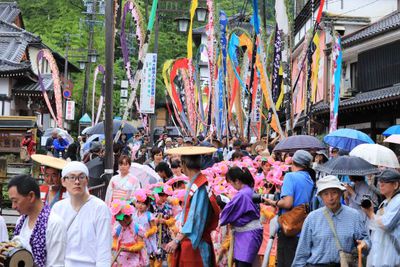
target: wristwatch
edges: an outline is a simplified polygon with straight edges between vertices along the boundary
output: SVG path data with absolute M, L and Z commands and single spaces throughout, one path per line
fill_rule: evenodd
M 180 240 L 176 238 L 175 237 L 174 242 L 178 245 L 179 245 L 181 240 Z

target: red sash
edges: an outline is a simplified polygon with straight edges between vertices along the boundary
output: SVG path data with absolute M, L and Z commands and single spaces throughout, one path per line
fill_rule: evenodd
M 211 255 L 214 267 L 216 264 L 213 246 L 211 239 L 211 232 L 217 228 L 219 219 L 220 209 L 216 201 L 216 198 L 211 189 L 208 188 L 208 183 L 206 177 L 200 173 L 194 182 L 190 190 L 186 204 L 184 216 L 184 223 L 186 222 L 190 207 L 191 198 L 197 190 L 199 188 L 203 185 L 207 187 L 207 190 L 212 210 L 207 219 L 207 224 L 205 228 L 201 239 L 208 243 L 211 247 Z M 181 243 L 180 248 L 178 248 L 174 255 L 174 261 L 171 266 L 178 267 L 182 267 L 203 266 L 202 258 L 199 249 L 194 250 L 192 245 L 190 239 L 184 238 Z

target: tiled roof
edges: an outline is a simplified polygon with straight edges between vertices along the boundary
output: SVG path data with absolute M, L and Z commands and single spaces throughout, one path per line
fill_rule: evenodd
M 343 47 L 348 47 L 374 37 L 381 34 L 398 29 L 400 28 L 400 11 L 396 11 L 381 19 L 357 31 L 343 37 L 342 42 Z
M 16 2 L 4 2 L 0 3 L 0 19 L 1 21 L 5 21 L 11 24 L 20 13 L 20 11 L 18 7 Z
M 339 107 L 342 108 L 365 105 L 374 102 L 380 102 L 395 98 L 400 98 L 400 84 L 385 88 L 362 93 L 358 93 L 355 97 L 344 100 L 340 102 Z M 316 104 L 313 108 L 313 112 L 325 112 L 329 110 L 329 104 L 327 103 L 321 102 Z
M 21 73 L 30 70 L 31 66 L 29 62 L 22 62 L 26 50 L 29 43 L 35 43 L 40 42 L 40 38 L 13 24 L 12 23 L 17 15 L 19 14 L 19 10 L 15 2 L 11 3 L 0 3 L 0 76 L 6 75 L 9 73 Z
M 26 62 L 17 63 L 9 60 L 0 58 L 0 75 L 5 72 L 9 73 L 10 72 L 16 72 L 20 71 L 20 72 L 24 71 L 28 71 L 31 67 L 30 63 Z
M 31 83 L 17 82 L 12 90 L 20 92 L 22 91 L 27 92 L 41 92 L 41 88 L 38 82 L 34 83 Z M 53 91 L 53 80 L 51 74 L 44 74 L 43 76 L 42 74 L 43 80 L 43 81 L 46 91 Z

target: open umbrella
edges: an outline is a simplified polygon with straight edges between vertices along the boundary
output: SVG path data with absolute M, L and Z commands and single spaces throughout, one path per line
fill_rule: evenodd
M 350 151 L 355 147 L 360 144 L 368 143 L 373 144 L 374 144 L 373 140 L 366 134 L 360 131 L 352 129 L 344 128 L 345 129 L 340 129 L 333 132 L 327 135 L 323 138 L 323 141 L 332 147 L 334 147 L 348 151 Z
M 394 134 L 400 134 L 400 125 L 395 125 L 393 126 L 392 126 L 385 130 L 382 134 L 384 136 L 390 136 Z
M 99 185 L 104 182 L 104 179 L 102 179 L 102 174 L 103 176 L 105 168 L 104 166 L 104 162 L 103 158 L 97 157 L 87 162 L 86 165 L 89 171 L 89 182 L 88 186 L 90 187 L 94 186 Z
M 65 130 L 58 128 L 50 128 L 46 129 L 42 137 L 43 139 L 44 137 L 46 141 L 47 139 L 47 138 L 51 137 L 53 131 L 56 130 L 58 134 L 59 134 L 70 143 L 73 143 L 74 141 L 74 140 L 69 133 Z
M 142 165 L 138 163 L 132 162 L 129 171 L 129 173 L 137 177 L 140 183 L 141 188 L 145 188 L 148 184 L 153 184 L 162 181 L 162 180 L 158 174 L 150 167 L 146 165 Z
M 380 170 L 360 157 L 350 156 L 339 156 L 339 157 L 331 159 L 323 165 L 317 165 L 316 170 L 323 172 L 327 174 L 338 175 L 344 175 L 363 176 L 365 175 L 379 173 Z
M 273 151 L 276 152 L 294 152 L 301 149 L 310 151 L 313 150 L 319 150 L 324 149 L 326 148 L 324 144 L 319 140 L 313 136 L 305 135 L 298 135 L 294 136 L 291 136 L 284 139 L 279 142 L 276 146 Z
M 393 134 L 391 135 L 383 141 L 386 142 L 398 144 L 400 144 L 400 134 Z
M 104 122 L 100 122 L 87 131 L 86 133 L 90 135 L 95 134 L 104 134 Z M 125 122 L 125 124 L 122 133 L 127 134 L 134 134 L 138 132 L 136 128 L 131 124 L 129 122 Z M 119 128 L 121 125 L 122 121 L 120 120 L 113 120 L 113 135 L 115 135 L 119 129 Z
M 361 144 L 356 147 L 350 152 L 349 156 L 356 156 L 362 158 L 368 162 L 376 166 L 381 166 L 391 168 L 400 168 L 399 162 L 394 152 L 390 149 L 384 146 L 377 144 Z
M 87 134 L 87 132 L 93 127 L 90 126 L 88 127 L 86 127 L 86 128 L 82 130 L 81 134 L 83 135 Z

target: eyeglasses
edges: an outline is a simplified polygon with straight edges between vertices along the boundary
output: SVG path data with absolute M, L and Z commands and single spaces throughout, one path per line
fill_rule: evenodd
M 78 179 L 80 181 L 82 181 L 86 179 L 88 177 L 84 174 L 80 174 L 82 175 L 74 176 L 66 176 L 62 177 L 65 179 L 63 180 L 76 181 Z

